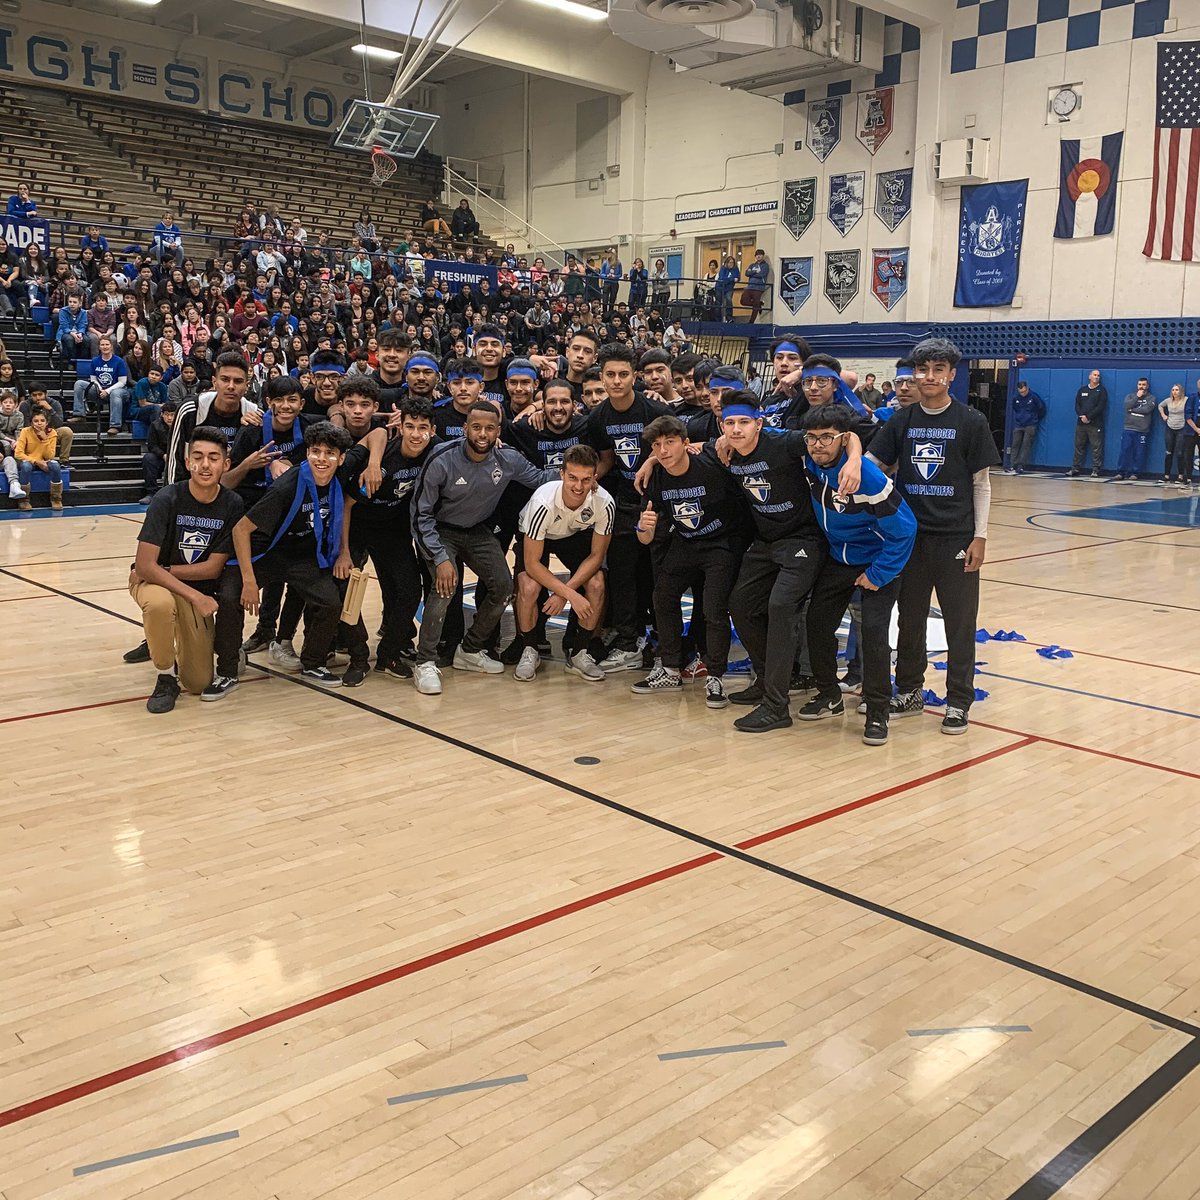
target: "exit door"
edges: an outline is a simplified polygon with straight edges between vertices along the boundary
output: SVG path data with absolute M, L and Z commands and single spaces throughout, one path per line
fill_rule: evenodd
M 734 318 L 747 314 L 750 310 L 739 303 L 745 281 L 745 270 L 754 259 L 754 253 L 757 246 L 757 235 L 751 232 L 730 235 L 726 237 L 705 239 L 697 243 L 697 264 L 696 277 L 701 280 L 709 270 L 709 264 L 715 259 L 719 268 L 726 257 L 732 256 L 738 267 L 741 279 L 734 293 Z

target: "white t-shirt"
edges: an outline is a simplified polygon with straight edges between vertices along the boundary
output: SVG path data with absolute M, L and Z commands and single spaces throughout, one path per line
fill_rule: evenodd
M 535 541 L 557 540 L 567 538 L 582 530 L 591 529 L 605 537 L 612 534 L 616 507 L 611 496 L 600 487 L 577 509 L 568 508 L 562 500 L 562 481 L 550 481 L 538 487 L 522 510 L 519 519 L 520 532 Z

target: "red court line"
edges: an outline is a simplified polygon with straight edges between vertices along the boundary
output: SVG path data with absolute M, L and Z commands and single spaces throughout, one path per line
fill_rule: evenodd
M 134 696 L 109 700 L 54 710 L 50 710 L 8 717 L 0 718 L 0 724 L 10 723 L 65 714 L 140 701 L 148 698 L 148 692 Z M 240 684 L 244 686 L 257 682 L 263 682 L 268 676 L 257 676 L 252 678 L 240 680 Z
M 565 904 L 286 1007 L 0 1112 L 0 1128 L 12 1125 L 236 1041 L 498 943 L 566 917 L 722 860 L 726 856 L 713 851 Z M 904 792 L 1029 745 L 1034 739 L 1027 734 L 1022 740 L 925 775 L 853 802 L 736 844 L 736 849 L 746 849 Z
M 72 596 L 127 591 L 127 587 L 117 587 L 110 588 L 86 589 L 72 593 Z M 46 592 L 42 591 L 33 596 L 0 599 L 0 603 L 20 602 L 38 599 L 57 598 L 49 596 Z

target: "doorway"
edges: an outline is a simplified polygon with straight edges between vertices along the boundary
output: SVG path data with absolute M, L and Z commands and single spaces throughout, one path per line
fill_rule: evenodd
M 758 243 L 757 235 L 754 231 L 698 240 L 696 250 L 697 254 L 695 276 L 698 280 L 703 278 L 708 270 L 710 261 L 717 259 L 718 267 L 725 257 L 733 256 L 743 279 L 734 291 L 734 319 L 747 315 L 750 310 L 739 303 L 744 286 L 745 269 L 754 259 L 754 253 Z

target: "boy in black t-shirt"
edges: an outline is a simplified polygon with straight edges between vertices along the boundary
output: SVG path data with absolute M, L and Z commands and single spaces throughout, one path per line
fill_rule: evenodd
M 601 453 L 600 476 L 616 504 L 616 520 L 608 553 L 609 623 L 616 631 L 616 639 L 608 656 L 598 665 L 606 672 L 642 669 L 644 660 L 637 641 L 645 631 L 652 605 L 653 579 L 649 547 L 639 542 L 636 531 L 641 506 L 633 481 L 650 452 L 641 439 L 644 429 L 655 417 L 671 415 L 669 407 L 635 392 L 635 353 L 628 347 L 610 343 L 601 348 L 599 357 L 601 376 L 608 398 L 589 413 L 586 442 Z
M 675 416 L 661 416 L 647 425 L 642 438 L 651 446 L 656 462 L 645 490 L 647 503 L 639 518 L 638 539 L 644 546 L 653 543 L 661 523 L 669 531 L 655 570 L 654 607 L 662 662 L 631 689 L 637 695 L 679 690 L 682 686 L 683 644 L 681 597 L 691 587 L 694 596 L 701 595 L 706 638 L 703 656 L 707 670 L 706 703 L 709 708 L 725 708 L 728 703 L 721 680 L 727 668 L 730 643 L 729 599 L 745 544 L 745 505 L 731 476 L 708 447 L 695 456 L 689 453 L 685 424 Z
M 979 595 L 979 571 L 984 561 L 991 490 L 989 470 L 1001 461 L 984 414 L 952 399 L 949 390 L 961 352 L 947 339 L 929 338 L 916 345 L 912 356 L 919 402 L 900 410 L 883 425 L 871 443 L 870 456 L 887 469 L 895 468 L 895 483 L 916 517 L 917 535 L 911 557 L 901 577 L 898 605 L 899 628 L 896 667 L 896 695 L 891 702 L 891 716 L 900 717 L 923 713 L 923 683 L 927 665 L 926 626 L 932 593 L 936 589 L 947 638 L 947 706 L 941 732 L 956 735 L 967 731 L 969 710 L 974 697 L 974 657 Z
M 400 403 L 400 437 L 389 440 L 385 429 L 373 429 L 347 453 L 339 474 L 350 515 L 347 537 L 334 574 L 347 574 L 351 565 L 361 568 L 370 557 L 383 597 L 383 630 L 376 652 L 376 671 L 411 679 L 413 672 L 401 652 L 412 643 L 415 631 L 413 622 L 422 597 L 422 577 L 414 548 L 411 525 L 410 497 L 418 476 L 437 439 L 433 433 L 433 411 L 427 401 L 410 397 Z M 358 635 L 364 643 L 367 635 L 360 617 Z M 374 387 L 370 379 L 347 386 Z
M 323 687 L 342 687 L 343 679 L 331 673 L 325 666 L 337 630 L 342 602 L 332 571 L 342 545 L 343 493 L 336 474 L 351 443 L 350 434 L 329 422 L 321 421 L 305 430 L 306 460 L 279 478 L 235 527 L 233 537 L 242 579 L 241 602 L 246 611 L 255 616 L 260 609 L 260 585 L 280 581 L 295 587 L 306 603 L 306 633 L 301 659 L 301 678 Z M 352 663 L 357 648 L 351 645 Z
M 141 610 L 148 652 L 158 672 L 158 681 L 146 705 L 149 712 L 159 714 L 173 710 L 181 688 L 200 694 L 202 700 L 218 700 L 236 687 L 241 626 L 237 571 L 225 570 L 232 543 L 232 531 L 244 512 L 242 499 L 219 483 L 228 462 L 228 449 L 223 433 L 202 426 L 191 435 L 186 460 L 190 479 L 163 487 L 150 502 L 139 536 L 136 558 L 131 568 L 129 591 Z M 213 672 L 214 641 L 217 652 L 217 674 Z

